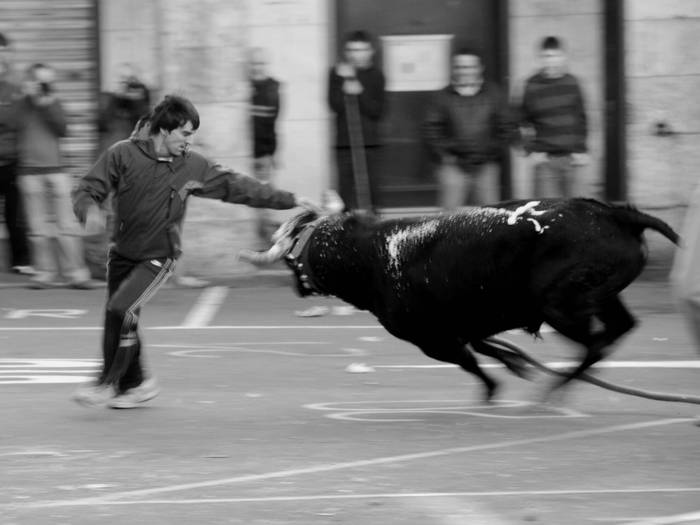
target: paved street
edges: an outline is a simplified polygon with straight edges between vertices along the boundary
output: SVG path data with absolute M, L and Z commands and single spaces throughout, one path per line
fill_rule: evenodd
M 482 404 L 479 384 L 460 370 L 429 359 L 412 346 L 392 337 L 366 312 L 347 313 L 338 299 L 297 299 L 283 274 L 272 273 L 223 282 L 202 290 L 164 288 L 145 309 L 142 323 L 148 365 L 161 381 L 162 393 L 148 408 L 126 411 L 82 408 L 68 400 L 77 383 L 91 377 L 97 365 L 104 290 L 27 290 L 15 276 L 0 279 L 0 432 L 0 520 L 3 524 L 178 523 L 295 524 L 483 524 L 700 523 L 698 405 L 660 402 L 615 393 L 587 384 L 575 384 L 559 407 L 532 405 L 550 379 L 538 374 L 531 383 L 515 377 L 485 358 L 480 359 L 503 385 L 495 404 Z M 636 282 L 624 295 L 641 323 L 597 373 L 604 379 L 630 387 L 699 396 L 700 355 L 693 349 L 663 280 Z M 551 332 L 538 342 L 519 332 L 502 335 L 550 364 L 577 358 L 577 350 Z M 329 306 L 330 315 L 304 319 L 293 312 L 316 304 Z

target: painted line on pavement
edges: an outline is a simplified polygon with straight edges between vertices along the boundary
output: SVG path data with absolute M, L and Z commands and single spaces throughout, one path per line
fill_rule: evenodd
M 700 492 L 700 487 L 666 487 L 664 488 L 611 489 L 549 490 L 511 491 L 492 491 L 436 492 L 399 493 L 326 494 L 295 496 L 244 497 L 234 498 L 188 498 L 166 499 L 149 499 L 134 501 L 113 501 L 104 503 L 111 505 L 164 504 L 169 505 L 173 504 L 256 503 L 335 500 L 378 499 L 421 498 L 446 497 L 493 497 L 552 496 L 603 495 L 669 494 L 688 493 Z M 663 522 L 649 521 L 647 525 L 657 524 Z M 691 513 L 683 516 L 692 516 L 697 517 L 698 513 Z M 630 523 L 629 525 L 643 525 L 640 523 Z M 678 523 L 669 521 L 664 523 Z
M 632 522 L 628 522 L 623 525 L 679 525 L 685 523 L 696 523 L 700 522 L 700 511 L 695 512 L 658 517 L 646 518 Z
M 73 506 L 90 506 L 112 504 L 125 498 L 146 496 L 265 480 L 289 478 L 303 475 L 406 462 L 480 451 L 502 449 L 577 439 L 593 436 L 692 422 L 693 418 L 667 418 L 663 419 L 584 430 L 567 432 L 539 437 L 460 447 L 454 447 L 423 452 L 377 457 L 368 459 L 326 464 L 255 474 L 250 474 L 212 480 L 117 492 L 96 497 L 64 500 L 36 502 L 23 504 L 19 503 L 4 505 L 4 507 L 26 509 L 68 507 Z M 141 504 L 138 500 L 131 504 Z
M 315 329 L 326 330 L 349 329 L 384 329 L 380 324 L 372 325 L 222 325 L 191 327 L 186 327 L 181 325 L 169 326 L 145 326 L 139 328 L 146 330 L 164 330 L 168 331 L 179 330 L 302 330 Z M 102 330 L 103 326 L 46 326 L 42 327 L 24 326 L 22 327 L 0 327 L 0 332 L 25 331 L 87 331 Z
M 225 286 L 215 286 L 207 288 L 202 292 L 182 323 L 182 327 L 187 328 L 199 328 L 206 327 L 219 310 L 228 293 L 229 288 Z

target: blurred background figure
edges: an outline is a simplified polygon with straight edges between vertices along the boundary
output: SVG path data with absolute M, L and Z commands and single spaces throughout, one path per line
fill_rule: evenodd
M 522 103 L 522 118 L 526 136 L 525 151 L 530 154 L 533 174 L 533 196 L 538 198 L 555 197 L 571 197 L 581 194 L 580 168 L 589 162 L 586 143 L 588 128 L 583 95 L 578 79 L 567 71 L 567 59 L 562 42 L 558 37 L 548 36 L 541 41 L 539 54 L 541 69 L 526 81 Z
M 268 75 L 268 59 L 266 51 L 261 48 L 252 48 L 249 55 L 249 73 L 251 89 L 251 110 L 253 157 L 253 174 L 262 182 L 269 183 L 273 181 L 275 162 L 274 156 L 277 148 L 276 122 L 280 109 L 280 82 Z M 256 230 L 261 250 L 270 247 L 270 238 L 278 225 L 273 222 L 269 211 L 261 208 L 256 210 Z
M 504 147 L 515 134 L 516 125 L 500 87 L 484 79 L 484 68 L 480 54 L 474 50 L 463 48 L 452 54 L 452 80 L 450 85 L 437 92 L 427 110 L 423 126 L 425 140 L 437 163 L 437 175 L 439 187 L 439 206 L 444 210 L 454 210 L 465 205 L 480 205 L 497 202 L 500 198 L 500 172 L 498 163 L 501 159 Z
M 136 67 L 130 63 L 122 63 L 117 71 L 118 81 L 115 91 L 101 94 L 100 106 L 98 118 L 98 129 L 100 133 L 101 152 L 118 141 L 129 138 L 138 120 L 150 111 L 150 89 L 139 79 Z
M 26 206 L 30 240 L 33 250 L 34 267 L 37 272 L 31 281 L 31 286 L 37 288 L 55 287 L 63 284 L 59 279 L 59 273 L 67 280 L 70 287 L 78 289 L 92 289 L 105 284 L 93 280 L 85 263 L 80 228 L 73 213 L 71 199 L 72 181 L 70 175 L 64 171 L 60 141 L 67 134 L 67 124 L 64 109 L 54 92 L 55 70 L 48 65 L 37 63 L 27 68 L 22 84 L 23 97 L 19 103 L 19 176 L 18 181 Z
M 694 343 L 696 350 L 700 351 L 700 184 L 697 184 L 689 203 L 683 222 L 681 233 L 682 245 L 676 250 L 670 274 L 670 280 L 673 292 L 681 313 L 685 320 Z
M 328 99 L 330 107 L 335 114 L 335 127 L 336 133 L 335 146 L 337 173 L 337 189 L 348 210 L 356 209 L 364 203 L 358 202 L 358 191 L 368 191 L 369 195 L 363 197 L 369 201 L 371 207 L 376 207 L 378 195 L 374 174 L 379 166 L 381 146 L 379 130 L 379 123 L 384 113 L 385 103 L 385 78 L 383 72 L 374 65 L 375 48 L 371 36 L 366 31 L 355 31 L 348 34 L 344 40 L 343 57 L 330 71 L 328 85 Z M 356 187 L 357 177 L 366 178 L 369 188 Z
M 17 180 L 18 156 L 17 131 L 19 123 L 18 104 L 21 97 L 21 90 L 14 77 L 12 58 L 12 51 L 9 39 L 0 32 L 0 196 L 3 200 L 4 217 L 9 237 L 10 257 L 10 266 L 14 272 L 33 276 L 34 271 L 30 263 L 30 253 L 23 202 Z

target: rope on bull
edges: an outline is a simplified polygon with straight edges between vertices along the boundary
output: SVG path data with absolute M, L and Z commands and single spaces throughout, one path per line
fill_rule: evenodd
M 682 394 L 676 394 L 655 392 L 621 386 L 605 381 L 584 373 L 578 379 L 582 380 L 603 388 L 620 393 L 659 401 L 687 403 L 692 404 L 700 404 L 700 397 Z M 533 366 L 543 371 L 554 375 L 565 376 L 566 373 L 552 369 L 529 355 L 521 348 L 515 344 L 505 339 L 498 337 L 491 337 L 485 340 L 492 344 L 499 346 L 504 349 L 516 353 Z

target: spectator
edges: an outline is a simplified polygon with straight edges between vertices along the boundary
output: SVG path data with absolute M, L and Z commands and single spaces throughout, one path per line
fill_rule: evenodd
M 344 42 L 343 59 L 330 70 L 328 85 L 328 100 L 331 108 L 336 116 L 335 123 L 336 131 L 335 148 L 338 179 L 337 183 L 338 191 L 345 204 L 347 209 L 355 209 L 365 205 L 376 206 L 378 196 L 376 174 L 380 157 L 380 149 L 379 122 L 384 113 L 385 101 L 385 79 L 381 70 L 374 66 L 373 60 L 375 52 L 371 36 L 364 31 L 355 31 L 347 35 Z M 368 188 L 356 187 L 356 177 L 362 180 L 367 177 Z M 369 202 L 358 202 L 358 196 L 364 200 Z
M 103 151 L 117 141 L 128 138 L 139 119 L 150 111 L 150 92 L 146 85 L 138 78 L 135 66 L 129 63 L 124 63 L 119 66 L 117 87 L 115 91 L 101 94 L 100 107 L 98 118 L 98 129 L 101 135 L 101 150 Z
M 700 185 L 697 185 L 690 199 L 689 205 L 684 218 L 681 234 L 683 245 L 677 249 L 670 274 L 670 279 L 675 297 L 679 305 L 680 311 L 686 322 L 696 349 L 700 350 Z
M 525 151 L 530 154 L 533 170 L 534 196 L 539 198 L 550 197 L 570 197 L 580 194 L 580 168 L 589 162 L 586 143 L 587 135 L 587 121 L 583 95 L 577 78 L 567 71 L 567 59 L 561 40 L 553 35 L 542 39 L 540 47 L 541 69 L 526 81 L 522 103 L 522 123 L 531 139 L 525 142 Z
M 503 152 L 503 148 L 514 135 L 516 126 L 507 103 L 499 87 L 484 79 L 484 68 L 480 54 L 473 50 L 462 48 L 452 55 L 452 83 L 437 92 L 428 108 L 423 127 L 427 145 L 437 163 L 437 175 L 439 186 L 439 205 L 445 210 L 454 210 L 466 204 L 478 205 L 496 202 L 500 197 L 500 171 L 497 164 Z
M 193 104 L 183 97 L 169 96 L 155 107 L 149 121 L 148 138 L 143 140 L 138 133 L 131 139 L 118 142 L 107 150 L 79 183 L 73 198 L 75 213 L 89 232 L 104 227 L 99 205 L 110 193 L 114 194 L 114 229 L 108 260 L 108 298 L 106 306 L 103 339 L 103 366 L 96 383 L 79 387 L 74 396 L 75 401 L 88 406 L 108 405 L 113 408 L 134 408 L 155 397 L 159 390 L 155 378 L 145 376 L 141 361 L 141 343 L 138 331 L 140 309 L 156 292 L 172 273 L 175 262 L 181 254 L 181 227 L 188 197 L 192 195 L 260 207 L 264 206 L 285 209 L 308 204 L 306 200 L 215 164 L 197 153 L 189 151 L 193 136 L 199 126 L 199 115 Z
M 72 179 L 64 170 L 60 149 L 60 138 L 66 135 L 67 125 L 63 106 L 54 93 L 55 72 L 50 66 L 38 63 L 27 68 L 23 84 L 24 96 L 19 104 L 20 125 L 19 130 L 19 177 L 18 182 L 26 204 L 28 224 L 37 274 L 33 277 L 31 286 L 37 288 L 55 287 L 61 284 L 58 280 L 59 269 L 68 280 L 69 286 L 79 289 L 93 289 L 103 284 L 92 280 L 84 259 L 79 226 L 72 211 L 71 199 Z
M 18 116 L 18 103 L 21 96 L 20 88 L 13 77 L 12 62 L 11 58 L 12 52 L 9 40 L 0 32 L 0 196 L 4 198 L 4 217 L 9 237 L 10 259 L 10 265 L 13 271 L 23 274 L 33 275 L 34 271 L 30 263 L 30 253 L 26 227 L 26 221 L 22 199 L 17 181 L 18 156 L 17 135 L 19 121 Z
M 249 72 L 251 87 L 251 110 L 254 174 L 261 182 L 270 183 L 273 179 L 275 163 L 274 158 L 277 146 L 276 122 L 280 109 L 280 83 L 269 75 L 267 69 L 267 58 L 264 50 L 260 48 L 255 48 L 250 51 L 249 62 Z M 257 209 L 256 214 L 256 233 L 262 249 L 269 248 L 270 238 L 277 226 L 271 219 L 269 212 L 264 209 Z

